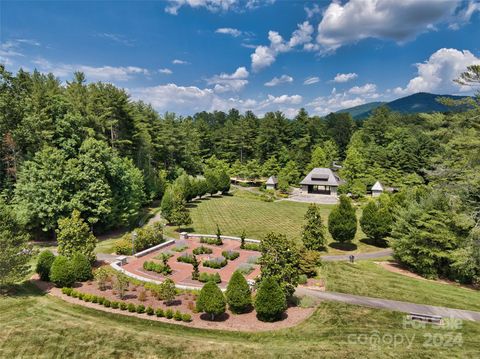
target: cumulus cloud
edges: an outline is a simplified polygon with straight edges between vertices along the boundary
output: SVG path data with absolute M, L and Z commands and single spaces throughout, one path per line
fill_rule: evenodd
M 224 92 L 235 91 L 233 92 L 239 91 L 245 87 L 248 83 L 247 77 L 248 79 L 249 73 L 245 67 L 238 67 L 236 71 L 231 74 L 224 73 L 218 74 L 206 80 L 209 85 L 214 85 L 214 90 L 219 93 Z
M 182 60 L 178 59 L 174 59 L 172 62 L 172 64 L 179 65 L 185 65 L 190 63 L 187 61 Z
M 346 93 L 336 93 L 335 88 L 329 96 L 324 96 L 318 97 L 309 103 L 307 105 L 313 113 L 320 115 L 325 115 L 339 110 L 356 106 L 364 104 L 367 102 L 366 99 L 359 96 L 353 97 L 350 96 Z
M 405 95 L 420 92 L 455 93 L 472 91 L 471 86 L 463 86 L 453 82 L 469 65 L 480 64 L 480 59 L 467 50 L 460 51 L 456 49 L 448 48 L 442 48 L 435 52 L 425 62 L 416 64 L 417 70 L 417 76 L 411 79 L 404 88 L 400 87 L 395 88 L 393 92 L 398 95 Z
M 313 76 L 314 77 L 310 77 L 306 79 L 305 80 L 303 83 L 305 85 L 311 85 L 319 82 L 320 81 L 319 77 Z
M 318 26 L 317 42 L 327 51 L 333 51 L 345 44 L 352 43 L 368 38 L 390 39 L 398 42 L 402 42 L 414 38 L 417 34 L 434 29 L 434 24 L 448 19 L 452 16 L 459 5 L 461 1 L 447 0 L 401 0 L 351 0 L 343 4 L 339 2 L 332 2 L 326 9 Z
M 163 69 L 159 69 L 158 72 L 162 74 L 166 74 L 169 75 L 173 73 L 170 69 L 166 68 L 161 68 Z
M 228 28 L 219 28 L 214 32 L 216 33 L 230 35 L 234 37 L 237 37 L 241 35 L 243 33 L 239 30 L 234 28 L 230 28 L 226 27 Z
M 355 86 L 349 89 L 348 92 L 352 94 L 361 95 L 363 95 L 372 94 L 376 92 L 376 85 L 371 83 L 368 83 L 363 86 Z
M 268 31 L 268 39 L 270 43 L 268 46 L 262 45 L 256 47 L 255 52 L 251 54 L 251 63 L 252 69 L 256 72 L 271 65 L 275 61 L 278 54 L 291 51 L 298 46 L 307 44 L 311 42 L 314 29 L 312 25 L 307 21 L 297 25 L 298 28 L 293 32 L 290 39 L 286 42 L 278 32 L 274 31 Z
M 334 77 L 333 82 L 340 83 L 344 83 L 352 80 L 357 78 L 359 76 L 355 73 L 344 73 L 346 74 L 340 73 L 336 73 L 338 74 Z
M 211 12 L 230 11 L 242 11 L 245 9 L 254 9 L 258 7 L 267 5 L 271 4 L 275 2 L 275 0 L 168 0 L 168 4 L 165 9 L 166 12 L 173 15 L 177 15 L 180 8 L 184 6 L 188 6 L 194 8 L 204 8 Z
M 87 79 L 95 81 L 127 81 L 138 75 L 149 75 L 149 71 L 143 68 L 132 66 L 120 67 L 104 66 L 96 67 L 85 65 L 75 64 L 53 63 L 43 58 L 39 58 L 31 62 L 41 71 L 53 73 L 56 77 L 64 78 L 72 76 L 74 72 L 79 71 L 85 73 Z
M 282 75 L 282 76 L 273 78 L 269 81 L 264 84 L 265 86 L 270 87 L 276 86 L 281 84 L 284 83 L 289 83 L 293 82 L 293 78 L 290 76 L 286 75 Z

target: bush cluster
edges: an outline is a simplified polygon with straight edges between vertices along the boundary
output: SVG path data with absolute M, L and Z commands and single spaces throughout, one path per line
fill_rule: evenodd
M 172 270 L 168 264 L 166 266 L 162 264 L 151 261 L 145 261 L 143 264 L 143 269 L 165 275 L 170 275 L 172 272 Z
M 183 254 L 178 257 L 177 256 L 177 261 L 180 262 L 186 263 L 193 264 L 195 260 L 194 259 L 193 255 L 187 253 L 183 253 Z
M 54 283 L 57 287 L 71 287 L 75 281 L 85 281 L 93 278 L 91 265 L 88 258 L 83 254 L 78 252 L 74 254 L 72 258 L 70 258 L 60 255 L 56 257 L 49 251 L 45 251 L 40 254 L 36 269 L 42 280 L 49 280 Z
M 174 312 L 172 309 L 163 310 L 162 308 L 158 308 L 155 310 L 150 306 L 146 308 L 143 304 L 136 305 L 133 303 L 128 303 L 124 301 L 111 301 L 105 297 L 101 297 L 91 294 L 80 292 L 70 287 L 63 287 L 61 291 L 63 294 L 88 302 L 96 303 L 114 309 L 119 309 L 123 311 L 135 312 L 141 314 L 145 313 L 150 316 L 155 315 L 158 317 L 164 317 L 170 319 L 174 319 L 178 321 L 190 322 L 192 318 L 191 314 L 186 313 L 182 313 L 178 310 Z
M 201 272 L 199 276 L 199 281 L 205 283 L 211 281 L 215 282 L 216 283 L 221 283 L 221 278 L 219 274 L 219 273 L 210 274 L 205 272 Z
M 136 230 L 137 234 L 134 242 L 134 246 L 135 252 L 139 252 L 148 248 L 152 247 L 161 243 L 164 241 L 163 234 L 163 226 L 159 223 L 155 223 L 155 224 L 147 226 L 141 228 Z M 115 250 L 117 254 L 130 255 L 132 254 L 132 233 L 127 233 L 119 240 L 115 244 Z
M 228 251 L 224 251 L 222 252 L 222 256 L 224 257 L 228 260 L 233 260 L 237 259 L 240 255 L 240 253 L 235 251 L 229 250 Z
M 246 275 L 250 274 L 253 270 L 254 268 L 252 264 L 248 263 L 241 263 L 237 268 L 238 271 L 244 275 Z
M 220 241 L 216 236 L 216 238 L 202 237 L 201 237 L 200 239 L 200 243 L 203 243 L 213 245 L 222 245 L 223 243 L 220 237 Z
M 55 255 L 49 250 L 44 250 L 39 255 L 36 267 L 36 271 L 39 275 L 41 280 L 45 281 L 49 281 L 50 279 L 50 270 L 54 260 L 55 260 Z
M 203 266 L 215 269 L 219 269 L 222 268 L 227 265 L 228 262 L 226 258 L 224 257 L 219 257 L 210 260 L 206 260 L 202 262 Z
M 258 243 L 246 242 L 243 249 L 247 250 L 256 251 L 261 251 L 260 246 L 260 244 Z
M 212 254 L 213 252 L 214 251 L 210 248 L 202 245 L 201 246 L 196 248 L 193 250 L 193 254 L 197 255 L 204 254 Z

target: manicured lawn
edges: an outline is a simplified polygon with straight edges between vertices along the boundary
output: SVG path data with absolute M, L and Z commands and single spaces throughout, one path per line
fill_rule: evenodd
M 326 279 L 327 290 L 352 294 L 413 302 L 417 303 L 480 311 L 480 291 L 453 285 L 432 282 L 408 277 L 397 273 L 393 273 L 384 269 L 372 261 L 359 261 L 354 264 L 343 262 L 325 262 L 321 271 L 321 276 Z
M 240 236 L 244 229 L 248 238 L 261 239 L 269 232 L 283 233 L 289 237 L 300 240 L 305 213 L 309 204 L 288 201 L 266 202 L 246 196 L 223 196 L 207 197 L 201 200 L 195 201 L 189 205 L 193 224 L 184 230 L 197 233 L 212 234 L 216 232 L 216 225 L 218 224 L 223 234 L 227 235 Z M 352 246 L 346 251 L 336 248 L 330 247 L 328 252 L 332 254 L 343 253 L 368 252 L 381 250 L 377 247 L 369 245 L 360 241 L 364 236 L 359 226 L 357 234 Z M 320 205 L 322 218 L 326 227 L 328 215 L 333 207 L 332 205 Z M 165 228 L 167 234 L 178 239 L 178 228 L 169 226 Z M 332 241 L 327 231 L 328 241 Z
M 16 296 L 0 298 L 0 358 L 22 357 L 49 358 L 160 358 L 167 357 L 212 358 L 216 357 L 229 358 L 278 357 L 375 358 L 393 357 L 400 358 L 472 358 L 478 355 L 478 339 L 480 335 L 480 323 L 464 322 L 460 330 L 433 329 L 428 326 L 424 329 L 403 328 L 403 315 L 399 313 L 365 308 L 336 303 L 324 302 L 310 319 L 294 328 L 272 332 L 254 333 L 222 332 L 187 328 L 102 312 L 70 304 L 40 293 L 30 285 L 22 286 Z M 450 347 L 435 346 L 425 347 L 428 333 L 444 335 L 451 333 L 461 336 L 463 344 Z M 368 340 L 374 333 L 386 338 L 373 348 Z M 395 335 L 397 339 L 396 346 L 389 339 Z M 412 340 L 410 348 L 407 339 Z M 360 334 L 360 343 L 356 340 Z

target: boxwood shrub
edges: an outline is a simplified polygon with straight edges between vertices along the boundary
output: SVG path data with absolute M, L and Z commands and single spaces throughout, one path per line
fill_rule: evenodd
M 153 315 L 154 315 L 154 309 L 150 306 L 149 305 L 146 309 L 146 314 L 150 316 Z
M 172 319 L 174 315 L 174 313 L 172 309 L 167 309 L 165 312 L 165 317 L 168 319 Z
M 127 310 L 128 306 L 126 302 L 120 302 L 119 307 L 122 311 L 123 311 Z
M 111 301 L 108 299 L 104 299 L 103 304 L 105 307 L 110 307 L 111 305 Z
M 143 304 L 139 304 L 136 308 L 136 312 L 141 314 L 144 313 L 145 313 L 145 306 Z
M 181 315 L 180 311 L 177 310 L 174 314 L 173 319 L 177 321 L 181 321 L 182 319 L 182 313 Z
M 136 310 L 135 304 L 131 303 L 129 303 L 127 309 L 128 307 L 128 311 L 131 312 L 135 312 Z
M 191 315 L 187 313 L 183 313 L 185 314 L 182 314 L 182 316 L 181 320 L 184 322 L 190 322 L 192 319 Z
M 194 263 L 194 259 L 193 255 L 187 253 L 183 253 L 183 254 L 178 257 L 177 256 L 177 261 L 180 262 L 192 264 Z
M 156 312 L 155 312 L 157 317 L 164 317 L 165 315 L 165 314 L 162 308 L 157 308 Z
M 39 255 L 36 267 L 36 273 L 38 273 L 42 281 L 49 281 L 50 270 L 53 263 L 55 259 L 55 255 L 49 250 L 44 250 Z
M 71 261 L 66 257 L 59 255 L 54 260 L 50 269 L 49 277 L 52 282 L 58 287 L 72 287 L 75 281 L 76 276 L 75 275 Z

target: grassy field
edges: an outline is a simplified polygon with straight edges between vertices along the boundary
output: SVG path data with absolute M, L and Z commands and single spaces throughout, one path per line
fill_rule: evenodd
M 480 292 L 475 290 L 453 285 L 412 278 L 388 271 L 371 261 L 359 261 L 354 264 L 343 262 L 325 262 L 321 271 L 321 277 L 326 279 L 327 290 L 352 294 L 398 300 L 463 309 L 480 311 Z
M 428 327 L 423 329 L 403 328 L 403 314 L 393 312 L 370 309 L 337 303 L 324 302 L 310 319 L 294 328 L 264 333 L 243 333 L 200 330 L 101 312 L 67 303 L 59 299 L 44 295 L 30 285 L 23 285 L 14 296 L 0 297 L 0 357 L 5 358 L 165 358 L 210 358 L 217 357 L 228 358 L 301 357 L 350 358 L 412 358 L 464 358 L 478 356 L 478 339 L 480 335 L 480 323 L 464 322 L 461 329 L 453 331 Z M 432 334 L 461 336 L 462 344 L 450 347 L 444 346 L 444 338 L 434 346 L 424 346 Z M 385 339 L 372 347 L 369 340 L 363 340 L 376 333 Z M 393 337 L 397 338 L 395 344 L 388 339 Z
M 270 231 L 281 233 L 300 241 L 302 228 L 304 223 L 304 216 L 309 204 L 288 201 L 266 202 L 246 196 L 232 195 L 234 196 L 210 197 L 189 204 L 193 223 L 189 228 L 181 229 L 191 232 L 209 234 L 215 234 L 217 223 L 224 235 L 240 236 L 244 229 L 248 238 L 261 239 Z M 345 247 L 338 247 L 335 243 L 330 246 L 328 252 L 334 254 L 378 251 L 379 248 L 360 241 L 365 237 L 359 226 L 353 245 Z M 332 205 L 320 205 L 322 218 L 326 226 L 328 215 L 333 207 Z M 169 226 L 165 228 L 168 235 L 178 239 L 178 228 Z M 328 242 L 333 242 L 327 230 Z

